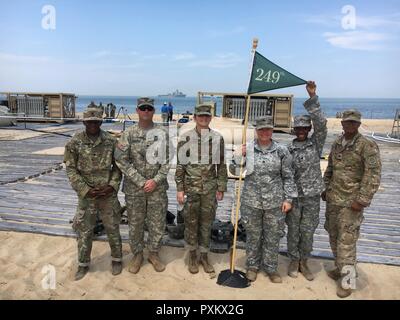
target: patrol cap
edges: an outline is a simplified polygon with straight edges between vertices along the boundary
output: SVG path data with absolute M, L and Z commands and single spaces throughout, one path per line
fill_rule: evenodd
M 257 130 L 265 128 L 269 128 L 272 129 L 274 128 L 273 123 L 273 118 L 271 117 L 262 117 L 264 118 L 260 118 L 256 119 L 256 128 Z
M 102 118 L 103 113 L 102 109 L 90 107 L 89 107 L 84 111 L 83 116 L 83 120 L 86 121 L 100 121 L 104 120 Z
M 205 115 L 212 116 L 211 110 L 211 106 L 207 104 L 200 104 L 195 107 L 195 115 L 199 116 L 200 115 Z
M 361 123 L 361 114 L 358 110 L 354 109 L 349 109 L 351 110 L 345 110 L 342 115 L 342 121 L 355 121 Z
M 298 127 L 309 127 L 312 125 L 311 122 L 311 117 L 308 115 L 298 115 L 300 116 L 295 116 L 294 121 L 293 127 L 295 128 Z
M 150 106 L 154 108 L 154 99 L 153 99 L 146 97 L 140 97 L 142 98 L 138 98 L 137 103 L 137 107 L 146 106 Z

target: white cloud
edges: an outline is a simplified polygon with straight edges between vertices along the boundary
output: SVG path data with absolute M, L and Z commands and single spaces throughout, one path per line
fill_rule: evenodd
M 340 26 L 340 18 L 339 16 L 321 15 L 314 15 L 312 16 L 306 16 L 308 17 L 304 18 L 304 22 L 312 24 L 315 24 L 328 27 L 335 27 Z
M 392 38 L 388 35 L 383 33 L 375 33 L 363 31 L 349 31 L 337 33 L 327 32 L 323 34 L 323 35 L 327 42 L 336 47 L 347 49 L 360 50 L 380 50 L 385 49 L 384 42 Z
M 362 16 L 358 14 L 356 6 L 355 19 L 355 29 L 351 30 L 346 30 L 342 29 L 342 20 L 346 15 L 338 15 L 334 16 L 324 15 L 318 15 L 308 16 L 302 20 L 305 22 L 315 24 L 329 28 L 334 28 L 341 31 L 331 32 L 325 32 L 322 34 L 324 39 L 333 46 L 339 48 L 355 50 L 366 50 L 366 51 L 394 49 L 398 46 L 394 42 L 389 40 L 395 40 L 398 36 L 400 28 L 400 13 L 396 12 L 392 14 L 372 16 Z
M 387 28 L 400 27 L 400 12 L 387 15 L 375 16 L 363 16 L 358 14 L 356 9 L 356 28 L 366 29 L 375 28 Z M 333 15 L 322 14 L 318 15 L 310 15 L 303 18 L 303 22 L 329 27 L 341 27 L 341 22 L 344 16 L 345 15 Z
M 396 27 L 400 27 L 400 13 L 394 13 L 394 14 L 383 16 L 377 16 L 365 17 L 356 15 L 356 27 L 367 28 L 371 28 L 386 27 L 391 28 Z

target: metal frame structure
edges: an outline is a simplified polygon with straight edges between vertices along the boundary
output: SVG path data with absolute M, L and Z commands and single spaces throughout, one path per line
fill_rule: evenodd
M 71 93 L 43 93 L 21 92 L 0 92 L 0 95 L 5 95 L 10 113 L 17 114 L 17 120 L 22 121 L 53 121 L 62 122 L 68 120 L 75 120 L 75 102 L 77 97 Z
M 209 103 L 211 102 L 206 100 L 206 97 L 222 97 L 222 117 L 244 120 L 247 100 L 250 96 L 250 102 L 249 121 L 253 121 L 259 117 L 268 116 L 273 116 L 274 127 L 278 130 L 290 131 L 292 127 L 292 117 L 294 106 L 294 96 L 290 94 L 254 94 L 248 95 L 244 93 L 209 92 L 198 92 L 197 103 Z

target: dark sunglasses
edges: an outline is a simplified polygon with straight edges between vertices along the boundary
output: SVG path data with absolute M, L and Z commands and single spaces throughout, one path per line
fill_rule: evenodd
M 141 106 L 137 108 L 141 111 L 147 111 L 145 110 L 150 111 L 154 111 L 154 108 L 152 106 L 144 105 L 146 106 Z

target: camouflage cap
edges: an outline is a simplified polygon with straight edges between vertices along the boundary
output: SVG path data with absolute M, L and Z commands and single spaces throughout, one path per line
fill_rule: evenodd
M 308 115 L 298 115 L 300 116 L 295 116 L 294 121 L 293 127 L 295 128 L 298 127 L 310 127 L 311 125 L 311 117 Z
M 83 114 L 83 120 L 86 121 L 102 121 L 103 112 L 102 110 L 98 108 L 88 107 Z
M 137 107 L 146 106 L 150 106 L 154 108 L 154 99 L 153 99 L 146 97 L 140 97 L 142 98 L 138 98 L 137 103 Z
M 207 104 L 200 104 L 195 107 L 195 115 L 199 116 L 200 115 L 207 115 L 212 116 L 211 110 L 211 106 Z
M 265 128 L 269 128 L 272 129 L 274 128 L 273 123 L 273 118 L 271 117 L 262 117 L 264 118 L 260 118 L 256 119 L 256 128 L 257 130 Z
M 362 123 L 361 122 L 361 114 L 358 110 L 354 109 L 349 109 L 351 110 L 345 110 L 342 115 L 342 121 L 354 121 Z

